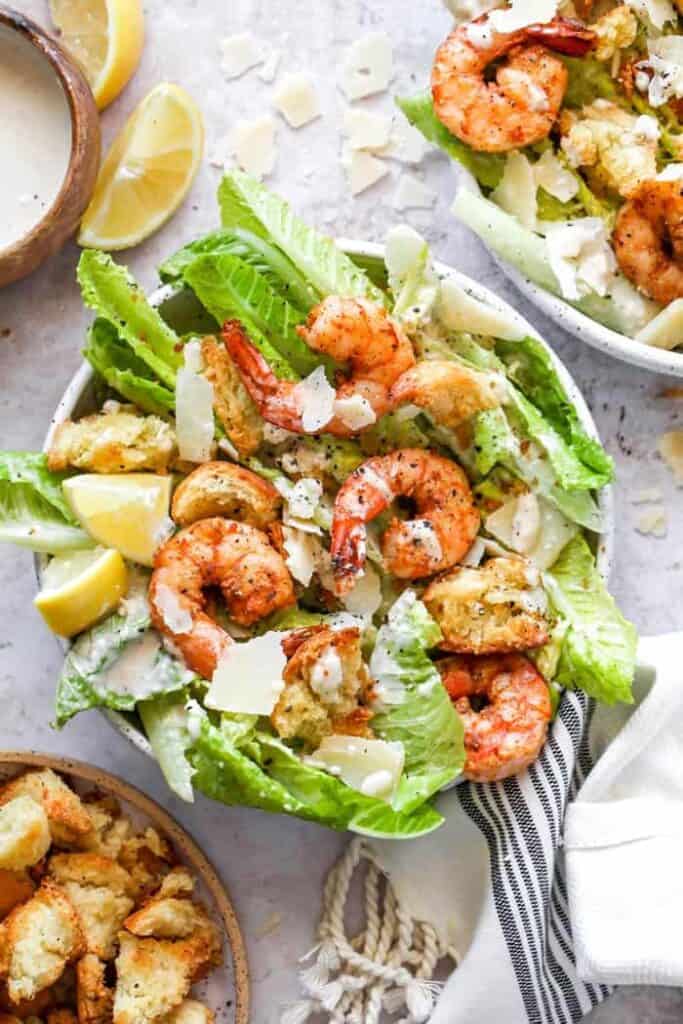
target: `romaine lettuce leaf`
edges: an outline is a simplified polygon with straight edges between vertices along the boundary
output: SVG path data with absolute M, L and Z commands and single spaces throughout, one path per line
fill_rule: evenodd
M 235 170 L 223 178 L 218 193 L 222 224 L 227 229 L 243 228 L 275 244 L 291 261 L 312 287 L 311 305 L 319 298 L 331 294 L 349 297 L 365 298 L 385 303 L 385 296 L 350 258 L 337 247 L 334 241 L 311 228 L 295 215 L 285 201 L 245 173 Z
M 563 104 L 568 107 L 579 108 L 592 103 L 597 99 L 604 99 L 614 101 L 621 99 L 621 95 L 617 92 L 617 88 L 606 64 L 589 57 L 576 58 L 563 55 L 561 58 L 569 72 L 568 85 Z
M 220 229 L 210 233 L 182 248 L 162 263 L 159 269 L 160 278 L 165 282 L 175 282 L 183 278 L 186 270 L 196 259 L 204 255 L 228 254 L 240 258 L 266 278 L 272 289 L 294 306 L 306 312 L 311 308 L 313 298 L 310 286 L 289 259 L 273 244 L 256 234 L 243 228 L 236 227 L 229 229 Z
M 182 364 L 182 342 L 147 300 L 146 296 L 125 267 L 114 262 L 108 254 L 95 250 L 84 250 L 80 258 L 77 273 L 84 304 L 114 325 L 120 338 L 128 344 L 139 359 L 149 367 L 160 381 L 170 388 L 174 386 L 176 371 Z
M 186 708 L 186 694 L 183 690 L 165 695 L 160 695 L 151 700 L 143 701 L 136 706 L 151 747 L 170 789 L 183 800 L 190 803 L 194 801 L 192 778 L 194 773 L 186 754 L 192 742 L 189 724 L 189 713 Z
M 545 586 L 555 610 L 567 625 L 555 678 L 558 683 L 569 688 L 582 690 L 602 703 L 632 702 L 632 682 L 635 669 L 637 634 L 634 626 L 625 619 L 617 607 L 596 567 L 594 557 L 584 538 L 579 536 L 568 544 L 551 570 L 544 575 Z
M 9 542 L 37 552 L 56 554 L 62 552 L 93 547 L 94 543 L 88 534 L 78 526 L 62 492 L 62 483 L 68 474 L 51 472 L 47 467 L 47 457 L 41 453 L 0 451 L 0 542 Z
M 293 376 L 292 367 L 299 375 L 306 375 L 323 362 L 322 358 L 312 350 L 296 332 L 296 327 L 305 320 L 304 314 L 281 297 L 255 267 L 228 252 L 197 257 L 184 271 L 184 278 L 202 303 L 219 323 L 232 318 L 239 319 L 272 367 L 279 376 Z
M 411 97 L 398 98 L 396 102 L 410 123 L 422 133 L 428 141 L 432 142 L 465 167 L 475 178 L 484 189 L 491 190 L 498 186 L 503 176 L 505 165 L 505 156 L 494 154 L 476 152 L 450 132 L 437 117 L 434 111 L 431 94 L 426 91 Z
M 89 328 L 87 344 L 83 354 L 93 368 L 113 390 L 145 412 L 165 417 L 175 412 L 175 397 L 173 391 L 150 377 L 150 370 L 118 336 L 116 329 L 110 322 L 98 317 Z

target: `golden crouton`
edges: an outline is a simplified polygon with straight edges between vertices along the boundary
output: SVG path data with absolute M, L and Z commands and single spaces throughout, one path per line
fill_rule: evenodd
M 46 1024 L 79 1024 L 76 1014 L 70 1009 L 61 1008 L 54 1011 L 49 1012 L 47 1016 L 47 1020 Z
M 179 1005 L 188 994 L 193 980 L 194 952 L 186 940 L 174 941 L 137 937 L 123 931 L 120 936 L 120 950 L 116 961 L 117 979 L 114 1001 L 114 1024 L 150 1024 Z
M 22 1024 L 21 1020 L 17 1017 L 0 1011 L 0 1024 Z
M 113 958 L 115 954 L 117 935 L 122 923 L 135 904 L 129 894 L 133 887 L 131 878 L 127 871 L 111 859 L 95 853 L 56 854 L 50 861 L 49 874 L 64 890 L 80 918 L 87 951 L 104 960 Z
M 311 749 L 317 748 L 324 737 L 334 732 L 372 736 L 368 723 L 372 713 L 362 705 L 372 682 L 362 659 L 359 629 L 351 628 L 335 631 L 327 627 L 313 627 L 296 631 L 284 640 L 283 647 L 289 659 L 283 674 L 285 686 L 271 715 L 271 721 L 278 735 L 285 739 L 299 738 Z M 331 678 L 334 672 L 338 673 L 339 679 Z
M 57 774 L 50 769 L 29 771 L 11 780 L 0 788 L 0 806 L 4 806 L 18 795 L 27 795 L 42 803 L 47 817 L 53 841 L 59 846 L 83 848 L 92 840 L 94 833 L 92 821 L 79 797 L 62 780 Z
M 454 652 L 478 654 L 510 652 L 538 647 L 547 642 L 549 628 L 546 597 L 541 588 L 537 570 L 522 559 L 493 558 L 479 568 L 457 567 L 429 585 L 423 596 L 424 603 L 441 628 L 443 635 L 440 648 Z
M 12 1016 L 16 1016 L 22 1021 L 28 1021 L 42 1016 L 48 1011 L 56 1006 L 54 987 L 49 987 L 43 990 L 30 1000 L 22 1000 L 16 1001 L 10 1000 L 6 986 L 0 983 L 0 1010 Z
M 77 1008 L 79 1024 L 111 1024 L 113 1016 L 113 1008 L 114 992 L 105 984 L 105 966 L 95 955 L 87 954 L 76 964 L 77 988 Z
M 57 428 L 48 456 L 48 467 L 54 471 L 72 467 L 91 472 L 112 474 L 139 471 L 166 471 L 177 455 L 176 437 L 173 428 L 161 418 L 152 415 L 144 416 L 124 410 L 87 415 L 77 422 L 65 421 Z
M 193 933 L 205 917 L 192 900 L 169 896 L 153 897 L 125 920 L 124 927 L 132 933 L 140 937 L 170 938 L 175 939 L 185 938 Z
M 200 519 L 216 516 L 221 516 L 239 521 L 263 529 L 277 519 L 283 499 L 273 485 L 249 470 L 235 464 L 224 461 L 211 461 L 198 466 L 180 483 L 173 495 L 171 514 L 175 522 L 182 526 L 186 526 Z
M 45 880 L 34 896 L 24 904 L 15 908 L 0 926 L 0 976 L 4 976 L 9 997 L 14 1002 L 24 999 L 31 999 L 58 979 L 69 962 L 82 954 L 84 943 L 78 915 L 61 888 L 49 880 Z
M 253 401 L 247 391 L 238 370 L 229 354 L 225 345 L 212 336 L 207 336 L 202 340 L 201 347 L 205 368 L 204 374 L 213 386 L 214 396 L 214 410 L 231 441 L 242 457 L 252 454 L 260 445 L 263 434 L 263 421 Z
M 214 1024 L 216 1015 L 200 1002 L 192 999 L 187 999 L 182 1003 L 173 1011 L 159 1020 L 156 1024 Z
M 84 806 L 91 819 L 94 829 L 94 834 L 87 848 L 116 860 L 121 852 L 122 844 L 132 835 L 132 826 L 130 820 L 122 815 L 118 801 L 112 797 L 102 796 L 92 793 L 86 795 L 83 799 Z
M 0 868 L 17 871 L 32 866 L 44 857 L 51 844 L 51 840 L 47 817 L 42 803 L 27 795 L 19 795 L 0 807 Z
M 152 828 L 147 828 L 144 834 L 133 836 L 123 843 L 119 857 L 119 862 L 130 874 L 133 884 L 133 896 L 138 900 L 146 898 L 158 889 L 174 863 L 174 855 L 169 843 Z
M 29 875 L 24 872 L 16 872 L 0 869 L 0 921 L 4 918 L 15 906 L 29 899 L 33 894 L 35 887 Z
M 184 866 L 177 866 L 170 871 L 163 880 L 159 889 L 154 897 L 191 896 L 194 891 L 195 883 L 193 878 Z

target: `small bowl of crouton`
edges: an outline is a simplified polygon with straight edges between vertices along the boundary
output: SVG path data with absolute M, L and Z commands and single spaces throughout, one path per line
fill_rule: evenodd
M 116 777 L 84 763 L 46 755 L 0 752 L 0 1024 L 228 1024 L 247 1024 L 249 1016 L 248 967 L 243 939 L 229 896 L 214 869 L 187 833 L 156 803 Z

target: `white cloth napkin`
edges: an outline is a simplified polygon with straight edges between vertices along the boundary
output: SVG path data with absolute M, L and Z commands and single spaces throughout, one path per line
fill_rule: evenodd
M 598 708 L 591 723 L 590 740 L 597 763 L 567 812 L 565 830 L 568 893 L 578 974 L 584 979 L 612 984 L 652 984 L 683 985 L 683 945 L 681 941 L 681 915 L 683 911 L 683 668 L 683 633 L 676 633 L 642 640 L 638 650 L 640 667 L 636 682 L 637 707 L 624 723 L 624 710 Z

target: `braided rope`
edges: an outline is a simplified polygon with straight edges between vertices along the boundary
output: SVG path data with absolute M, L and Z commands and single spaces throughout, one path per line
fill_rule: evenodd
M 435 929 L 428 922 L 415 922 L 399 903 L 390 881 L 383 873 L 373 852 L 361 837 L 355 837 L 330 871 L 324 886 L 322 911 L 318 929 L 319 943 L 302 961 L 315 957 L 314 963 L 299 972 L 304 998 L 286 1009 L 281 1018 L 281 1024 L 305 1024 L 313 1014 L 326 1014 L 330 1024 L 379 1024 L 383 1010 L 393 1014 L 405 1011 L 402 1024 L 419 1024 L 428 1020 L 441 984 L 432 980 L 437 963 L 446 956 L 458 962 L 457 951 L 441 943 Z M 365 870 L 363 890 L 365 927 L 359 934 L 351 937 L 346 934 L 345 913 L 354 877 L 359 870 Z

